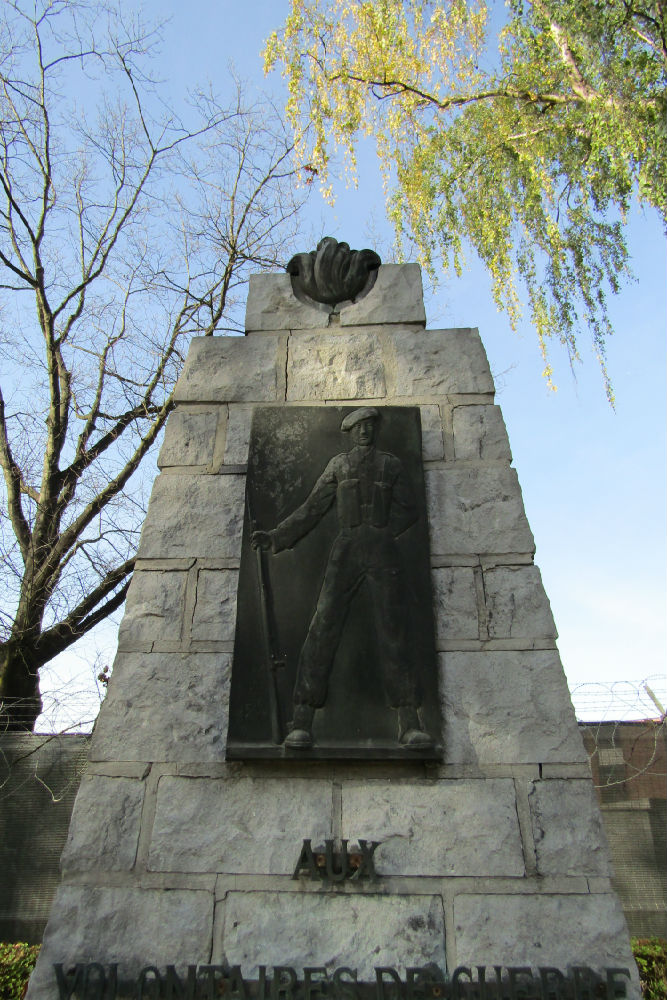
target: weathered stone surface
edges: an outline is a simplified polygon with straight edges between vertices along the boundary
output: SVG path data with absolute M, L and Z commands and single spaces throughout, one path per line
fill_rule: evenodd
M 516 638 L 520 637 L 555 638 L 557 634 L 549 602 L 543 587 L 539 569 L 535 566 L 499 566 L 484 570 L 484 584 L 486 599 L 487 623 L 490 638 Z
M 391 395 L 417 397 L 426 395 L 454 393 L 493 393 L 494 387 L 486 355 L 477 329 L 466 329 L 426 330 L 416 334 L 411 331 L 389 329 L 386 334 L 393 351 L 393 377 L 390 383 Z
M 424 308 L 421 275 L 421 268 L 416 263 L 406 264 L 387 264 L 380 267 L 375 283 L 371 290 L 356 302 L 343 306 L 340 310 L 340 326 L 356 326 L 370 324 L 420 323 L 424 324 L 426 320 Z
M 386 394 L 385 374 L 379 337 L 373 332 L 353 332 L 331 335 L 310 332 L 291 334 L 289 344 L 289 354 L 287 374 L 287 399 L 299 401 L 379 398 Z
M 438 642 L 456 638 L 479 639 L 479 625 L 476 592 L 473 569 L 468 567 L 446 567 L 433 569 L 432 573 L 436 635 Z
M 375 966 L 445 965 L 445 911 L 450 964 L 631 964 L 620 908 L 607 892 L 607 865 L 589 785 L 581 777 L 586 760 L 556 651 L 446 652 L 440 658 L 446 768 L 425 770 L 406 762 L 378 762 L 370 769 L 353 762 L 278 761 L 224 764 L 231 654 L 129 652 L 119 656 L 90 752 L 100 772 L 83 782 L 64 862 L 67 875 L 82 884 L 62 889 L 31 993 L 38 1000 L 55 997 L 52 962 L 119 961 L 124 973 L 146 965 L 222 962 L 241 965 L 245 976 L 256 977 L 259 965 L 352 966 L 362 979 L 373 979 Z M 169 650 L 192 638 L 195 645 L 232 643 L 237 572 L 233 568 L 240 554 L 245 477 L 175 469 L 182 464 L 215 469 L 246 464 L 251 411 L 265 404 L 363 400 L 421 405 L 434 563 L 467 563 L 433 570 L 439 648 L 478 644 L 483 593 L 493 645 L 527 644 L 556 634 L 536 568 L 527 565 L 533 545 L 498 408 L 482 404 L 494 390 L 483 349 L 475 330 L 419 332 L 409 269 L 389 280 L 383 301 L 373 301 L 392 271 L 386 268 L 374 293 L 342 310 L 340 325 L 327 326 L 326 313 L 295 300 L 287 275 L 275 275 L 248 306 L 262 332 L 245 339 L 207 338 L 195 342 L 177 393 L 189 403 L 173 415 L 160 459 L 171 471 L 156 482 L 141 549 L 122 634 L 130 644 L 161 640 Z M 304 836 L 317 843 L 332 835 L 382 841 L 375 856 L 379 882 L 329 888 L 290 878 Z M 143 871 L 144 845 L 139 826 L 147 760 L 156 762 L 157 794 L 143 805 L 149 872 Z M 525 833 L 532 823 L 538 874 L 525 877 L 518 819 Z M 220 874 L 214 931 L 212 891 L 174 889 L 190 883 L 211 888 Z M 179 624 L 186 597 L 190 622 Z M 139 882 L 168 888 L 141 891 Z M 481 776 L 512 773 L 516 779 Z
M 316 779 L 272 778 L 212 779 L 163 776 L 158 783 L 158 798 L 149 858 L 149 869 L 166 871 L 239 873 L 292 875 L 303 838 L 311 838 L 313 846 L 321 845 L 332 829 L 332 794 L 330 781 Z
M 283 273 L 265 273 L 250 275 L 245 321 L 246 332 L 313 328 L 327 325 L 331 307 L 323 304 L 302 302 L 294 296 L 290 275 Z
M 138 558 L 168 558 L 191 557 L 227 558 L 240 557 L 242 527 L 243 523 L 245 475 L 160 475 L 155 481 L 138 551 Z
M 554 650 L 535 651 L 449 652 L 440 655 L 441 671 L 441 693 L 445 723 L 445 756 L 447 763 L 464 763 L 473 764 L 583 762 L 587 759 L 577 725 L 558 652 Z
M 193 653 L 124 653 L 118 655 L 106 698 L 97 721 L 91 747 L 91 760 L 196 761 L 224 761 L 228 713 L 230 654 Z
M 583 895 L 547 895 L 542 892 L 539 896 L 523 895 L 458 895 L 453 903 L 456 935 L 456 964 L 468 966 L 485 965 L 552 967 L 564 969 L 574 964 L 600 968 L 625 966 L 632 970 L 636 981 L 636 970 L 630 949 L 624 918 L 617 898 L 613 894 Z
M 431 554 L 469 554 L 509 552 L 534 552 L 534 539 L 525 515 L 520 487 L 515 469 L 502 467 L 458 468 L 431 468 L 425 471 L 425 477 L 431 536 Z
M 422 431 L 422 455 L 424 461 L 441 460 L 444 456 L 444 450 L 442 420 L 439 406 L 435 404 L 425 404 L 420 407 Z
M 184 599 L 187 573 L 180 571 L 157 572 L 135 571 L 128 593 L 125 612 L 119 631 L 119 647 L 129 642 L 161 640 L 177 640 L 181 638 Z
M 226 435 L 224 461 L 225 465 L 246 465 L 248 458 L 251 419 L 254 407 L 242 404 L 230 404 Z
M 65 875 L 93 869 L 129 871 L 135 863 L 145 785 L 143 781 L 129 778 L 89 775 L 84 777 L 77 793 L 68 838 L 61 859 L 61 867 Z
M 553 780 L 532 782 L 529 797 L 533 834 L 536 849 L 538 872 L 543 875 L 557 874 L 570 875 L 610 875 L 611 871 L 606 840 L 592 782 L 588 780 Z
M 198 571 L 196 599 L 191 634 L 193 640 L 233 641 L 236 618 L 236 597 L 238 581 L 238 570 L 210 570 L 202 569 Z
M 200 337 L 192 339 L 183 371 L 175 388 L 176 403 L 193 402 L 273 401 L 284 398 L 284 377 L 287 335 L 281 332 L 256 338 L 236 337 Z
M 65 970 L 76 963 L 119 963 L 119 976 L 136 977 L 140 970 L 151 963 L 162 969 L 169 963 L 185 971 L 189 963 L 204 964 L 209 960 L 213 922 L 213 894 L 199 890 L 157 890 L 122 887 L 62 886 L 58 891 L 28 995 L 33 1000 L 51 1000 L 58 995 L 52 963 L 63 963 Z
M 380 875 L 465 876 L 507 876 L 524 875 L 524 864 L 516 809 L 513 780 L 460 780 L 428 784 L 371 781 L 343 784 L 342 836 L 356 843 L 359 837 L 382 842 L 375 852 L 376 869 Z
M 329 974 L 337 967 L 346 966 L 357 969 L 359 981 L 375 981 L 375 967 L 392 966 L 404 973 L 406 967 L 433 964 L 445 968 L 445 937 L 442 901 L 439 896 L 414 895 L 390 896 L 347 894 L 343 895 L 275 892 L 240 893 L 231 891 L 226 898 L 224 924 L 216 933 L 212 961 L 241 965 L 248 978 L 257 978 L 259 964 L 270 966 L 292 966 L 300 973 L 304 967 L 324 966 Z
M 355 326 L 384 323 L 425 323 L 421 277 L 421 270 L 417 264 L 389 264 L 380 267 L 373 289 L 354 303 L 342 304 L 340 308 L 340 326 Z M 246 332 L 309 329 L 327 326 L 331 308 L 322 304 L 302 302 L 294 296 L 290 277 L 286 274 L 251 275 L 246 311 Z
M 218 409 L 207 412 L 196 411 L 192 413 L 186 409 L 177 409 L 170 416 L 168 420 L 163 444 L 158 457 L 158 466 L 162 468 L 176 466 L 207 465 L 212 461 L 216 434 L 220 413 Z
M 493 405 L 456 406 L 453 411 L 453 425 L 455 456 L 458 459 L 473 460 L 505 460 L 509 462 L 512 458 L 506 428 L 500 407 Z

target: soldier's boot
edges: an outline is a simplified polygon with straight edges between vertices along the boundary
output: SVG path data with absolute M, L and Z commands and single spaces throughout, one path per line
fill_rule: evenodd
M 294 716 L 291 730 L 286 737 L 284 741 L 284 745 L 289 748 L 296 749 L 306 749 L 311 747 L 313 743 L 312 728 L 314 713 L 314 709 L 310 706 L 301 704 L 294 707 Z
M 416 708 L 409 706 L 405 706 L 398 709 L 399 729 L 399 743 L 408 749 L 423 750 L 433 747 L 434 743 L 433 738 L 423 730 Z

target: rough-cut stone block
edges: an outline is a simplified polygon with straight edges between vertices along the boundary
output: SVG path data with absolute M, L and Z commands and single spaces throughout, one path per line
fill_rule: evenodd
M 463 876 L 509 876 L 524 875 L 524 863 L 516 807 L 513 781 L 508 779 L 484 780 L 460 780 L 427 785 L 371 781 L 343 785 L 342 836 L 355 843 L 359 837 L 382 842 L 374 854 L 376 867 L 380 875 Z
M 544 638 L 555 638 L 557 634 L 549 602 L 543 587 L 539 569 L 535 566 L 499 566 L 484 570 L 484 582 L 489 638 L 517 638 L 521 637 Z
M 152 964 L 163 970 L 168 963 L 185 972 L 188 964 L 204 964 L 209 960 L 213 923 L 213 894 L 200 890 L 158 890 L 123 887 L 61 886 L 58 891 L 28 995 L 33 1000 L 51 1000 L 59 995 L 52 963 L 62 963 L 66 970 L 76 963 L 119 963 L 119 977 L 135 978 L 142 968 Z
M 91 760 L 196 761 L 224 761 L 228 713 L 230 654 L 192 653 L 126 653 L 118 655 L 106 698 L 96 724 L 91 749 Z
M 325 967 L 329 974 L 337 967 L 346 966 L 357 970 L 360 981 L 375 981 L 375 967 L 391 966 L 404 973 L 406 967 L 433 964 L 445 969 L 445 937 L 443 907 L 440 896 L 414 895 L 390 896 L 347 894 L 343 895 L 266 892 L 247 893 L 229 892 L 226 899 L 224 925 L 217 929 L 212 961 L 240 965 L 248 978 L 257 978 L 259 965 L 293 966 L 300 975 L 304 967 Z
M 434 569 L 432 573 L 436 635 L 439 642 L 450 639 L 479 639 L 479 626 L 476 589 L 473 569 L 469 567 L 446 567 Z
M 158 783 L 158 796 L 148 868 L 165 871 L 270 874 L 292 875 L 302 840 L 311 837 L 314 848 L 332 835 L 332 794 L 330 781 L 314 779 L 274 778 L 210 779 L 163 776 Z
M 136 571 L 133 576 L 128 593 L 125 612 L 119 631 L 119 644 L 121 648 L 125 643 L 157 640 L 179 640 L 181 635 L 185 589 L 188 573 L 175 571 L 164 571 L 158 572 Z
M 207 412 L 190 412 L 185 409 L 177 409 L 171 414 L 167 423 L 164 441 L 158 457 L 158 466 L 162 468 L 166 467 L 195 465 L 206 466 L 212 461 L 218 422 L 220 414 L 218 409 Z
M 493 405 L 456 406 L 453 411 L 453 426 L 455 457 L 462 460 L 505 460 L 509 462 L 512 458 L 506 428 L 500 407 Z
M 445 468 L 427 469 L 425 475 L 431 539 L 431 554 L 470 554 L 508 552 L 534 552 L 534 539 L 525 515 L 520 487 L 515 470 L 508 467 L 476 468 Z
M 465 966 L 492 965 L 566 968 L 575 965 L 583 965 L 595 968 L 626 967 L 632 970 L 636 986 L 636 970 L 630 949 L 624 917 L 618 899 L 612 894 L 584 895 L 458 895 L 453 903 L 456 935 L 456 964 Z
M 422 434 L 422 456 L 424 461 L 441 460 L 444 456 L 444 448 L 442 422 L 439 406 L 435 404 L 425 404 L 420 407 Z
M 224 465 L 245 465 L 248 460 L 249 443 L 252 415 L 254 407 L 242 404 L 230 404 L 226 435 L 224 458 Z
M 441 671 L 440 687 L 445 723 L 445 756 L 447 763 L 475 764 L 585 762 L 586 756 L 576 722 L 559 656 L 556 650 L 538 651 L 448 652 L 440 655 Z
M 194 402 L 273 401 L 284 398 L 284 377 L 287 335 L 277 333 L 256 338 L 236 337 L 201 337 L 192 339 L 184 367 L 175 389 L 175 402 Z
M 452 393 L 493 393 L 494 387 L 486 355 L 477 329 L 426 330 L 418 333 L 388 328 L 387 337 L 393 353 L 392 377 L 389 381 L 391 395 L 414 397 Z
M 371 332 L 351 332 L 342 334 L 328 335 L 324 333 L 298 333 L 290 335 L 287 377 L 287 399 L 296 401 L 380 398 L 387 394 L 380 341 L 377 335 Z
M 531 783 L 529 797 L 533 834 L 536 849 L 538 873 L 542 875 L 610 875 L 611 871 L 606 840 L 592 782 L 588 780 L 552 780 Z
M 239 558 L 240 554 L 244 509 L 245 475 L 178 475 L 161 475 L 155 481 L 138 551 L 138 558 Z
M 203 569 L 198 572 L 196 599 L 191 632 L 192 639 L 199 640 L 233 641 L 236 618 L 236 598 L 238 579 L 238 570 L 209 570 Z
M 145 787 L 143 781 L 129 778 L 91 775 L 84 777 L 78 791 L 68 838 L 61 860 L 61 867 L 65 875 L 94 869 L 128 871 L 134 866 L 139 835 L 141 811 Z
M 420 266 L 411 262 L 406 264 L 388 264 L 380 267 L 374 284 L 370 291 L 356 302 L 341 306 L 340 317 L 341 326 L 356 326 L 368 324 L 425 323 L 426 319 L 424 308 Z
M 296 298 L 292 290 L 291 277 L 285 273 L 264 273 L 250 276 L 245 322 L 246 332 L 313 328 L 327 325 L 332 306 L 322 304 L 303 302 Z

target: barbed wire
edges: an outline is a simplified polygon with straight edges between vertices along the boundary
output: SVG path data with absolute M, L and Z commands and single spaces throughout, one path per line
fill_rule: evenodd
M 581 683 L 573 688 L 571 695 L 588 755 L 595 786 L 599 789 L 604 801 L 645 798 L 665 798 L 667 790 L 667 722 L 664 707 L 667 703 L 667 677 L 653 675 L 638 683 L 629 681 Z
M 76 792 L 87 763 L 89 738 L 105 694 L 109 671 L 104 654 L 98 654 L 88 658 L 78 657 L 78 663 L 72 657 L 66 667 L 54 660 L 39 672 L 42 692 L 42 711 L 33 729 L 34 705 L 32 699 L 13 699 L 0 702 L 0 799 L 19 794 L 26 785 L 38 783 L 56 804 Z
M 654 674 L 638 682 L 626 680 L 611 682 L 586 682 L 574 685 L 571 690 L 571 695 L 578 722 L 596 721 L 601 722 L 610 720 L 619 721 L 629 721 L 664 718 L 667 701 L 667 676 Z
M 653 675 L 641 681 L 585 682 L 573 686 L 571 696 L 590 762 L 596 787 L 604 789 L 622 786 L 646 775 L 658 781 L 666 776 L 665 758 L 666 754 L 667 726 L 664 707 L 667 703 L 667 677 Z M 74 781 L 78 781 L 85 765 L 85 749 L 80 766 L 69 772 L 62 785 L 47 784 L 40 774 L 40 759 L 49 745 L 75 734 L 83 735 L 91 732 L 106 690 L 109 669 L 98 659 L 92 666 L 95 684 L 91 689 L 90 664 L 84 674 L 66 677 L 59 685 L 53 675 L 44 698 L 44 709 L 33 734 L 29 722 L 32 703 L 26 703 L 25 712 L 26 719 L 25 734 L 30 740 L 22 740 L 20 730 L 4 734 L 0 725 L 0 795 L 8 788 L 10 775 L 19 765 L 23 776 L 18 787 L 12 780 L 12 793 L 23 783 L 34 779 L 44 785 L 54 801 L 59 801 Z M 15 702 L 12 706 L 12 719 L 20 723 L 22 706 Z M 52 745 L 45 755 L 52 763 L 57 751 Z M 35 761 L 33 769 L 25 767 L 26 758 L 33 756 Z M 10 736 L 17 737 L 10 751 Z

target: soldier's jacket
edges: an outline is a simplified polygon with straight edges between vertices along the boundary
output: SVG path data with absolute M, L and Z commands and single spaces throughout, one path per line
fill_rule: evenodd
M 395 537 L 400 534 L 417 520 L 418 514 L 410 486 L 404 474 L 400 461 L 394 455 L 371 448 L 357 447 L 332 458 L 304 503 L 270 532 L 273 551 L 277 552 L 291 547 L 314 527 L 336 500 L 337 515 L 341 535 L 351 534 L 363 524 L 384 530 Z

